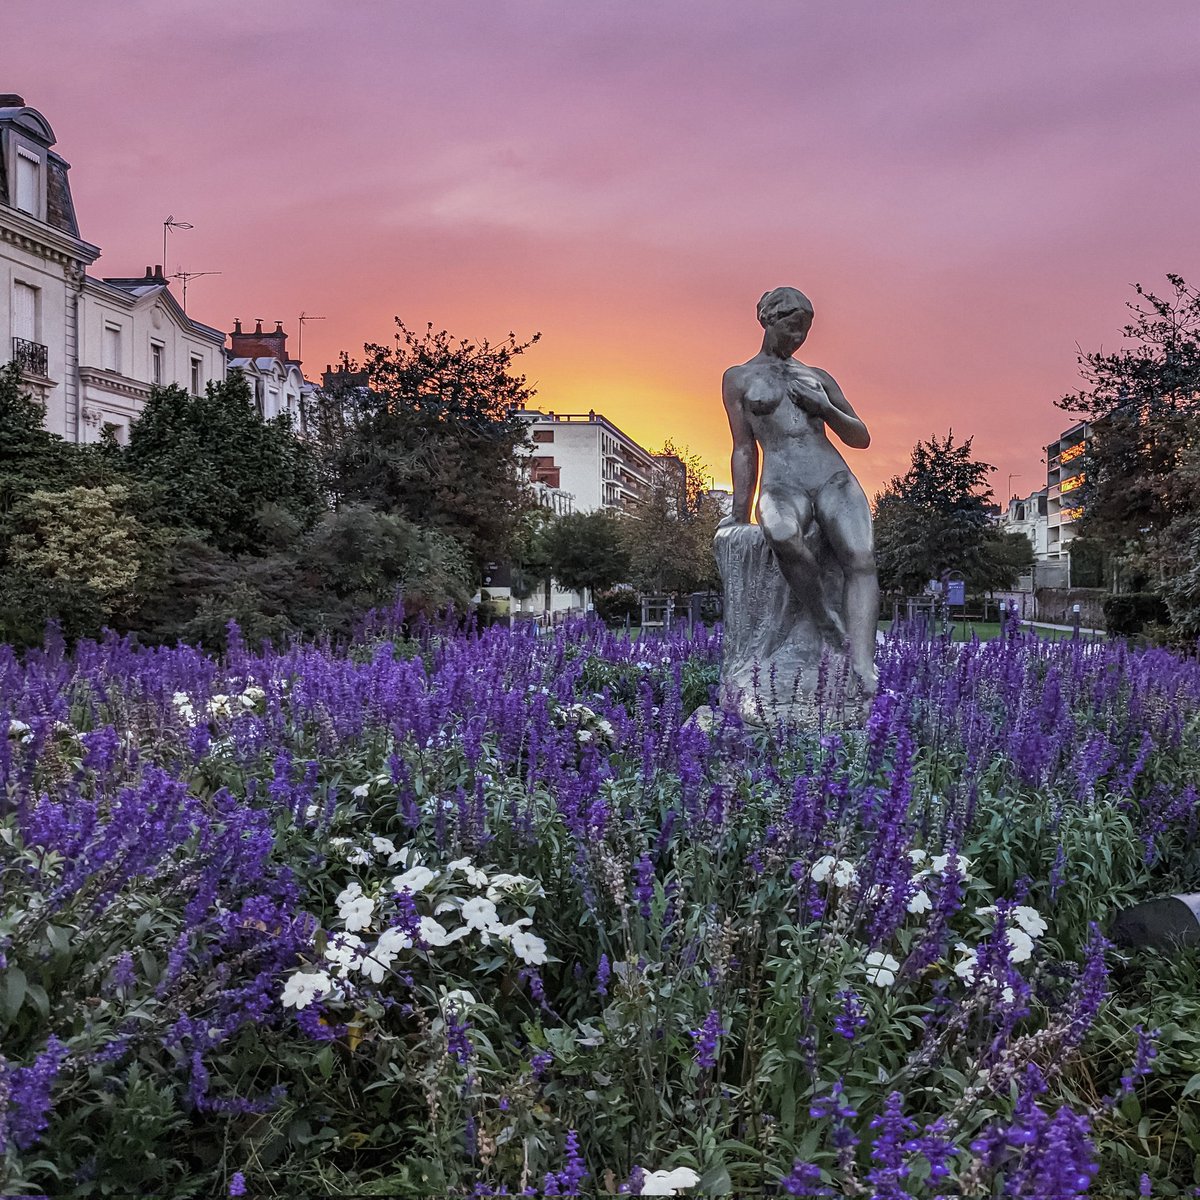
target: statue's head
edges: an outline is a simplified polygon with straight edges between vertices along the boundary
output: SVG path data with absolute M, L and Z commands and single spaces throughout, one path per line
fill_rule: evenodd
M 764 329 L 785 322 L 796 325 L 798 331 L 806 335 L 812 322 L 814 309 L 811 302 L 805 294 L 792 287 L 781 286 L 765 293 L 759 301 L 757 309 L 757 319 Z

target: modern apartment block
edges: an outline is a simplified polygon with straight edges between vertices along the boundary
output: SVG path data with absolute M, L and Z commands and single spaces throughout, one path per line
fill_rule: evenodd
M 648 498 L 658 466 L 655 457 L 595 410 L 584 414 L 562 414 L 523 408 L 516 414 L 527 423 L 533 447 L 529 462 L 530 477 L 535 486 L 568 494 L 575 512 L 590 512 L 599 509 L 632 512 Z
M 1087 422 L 1079 422 L 1062 433 L 1058 439 L 1047 446 L 1046 559 L 1050 561 L 1066 561 L 1069 545 L 1075 536 L 1077 523 L 1082 515 L 1080 500 L 1084 477 L 1082 467 L 1091 430 Z

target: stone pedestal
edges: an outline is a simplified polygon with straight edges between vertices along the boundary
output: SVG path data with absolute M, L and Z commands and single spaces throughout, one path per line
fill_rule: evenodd
M 734 525 L 719 529 L 714 540 L 714 552 L 724 585 L 723 646 L 721 682 L 722 705 L 752 724 L 772 724 L 781 719 L 805 723 L 816 722 L 818 679 L 824 674 L 830 698 L 845 690 L 848 668 L 843 650 L 827 642 L 813 614 L 797 600 L 786 582 L 759 525 Z M 810 546 L 819 566 L 824 593 L 840 611 L 843 580 L 841 569 L 815 525 L 810 532 Z

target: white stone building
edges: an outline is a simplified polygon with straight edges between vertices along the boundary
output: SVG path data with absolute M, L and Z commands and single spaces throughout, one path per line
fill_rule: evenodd
M 316 387 L 305 380 L 298 361 L 289 359 L 286 347 L 287 336 L 280 321 L 273 332 L 264 333 L 261 321 L 256 322 L 256 329 L 251 333 L 243 332 L 240 320 L 235 320 L 233 331 L 230 335 L 228 370 L 241 372 L 248 382 L 259 414 L 267 420 L 286 413 L 294 428 L 299 431 L 304 429 L 305 403 Z
M 45 118 L 16 95 L 0 93 L 0 339 L 0 362 L 17 361 L 27 388 L 46 408 L 46 427 L 71 441 L 79 438 L 80 386 L 77 355 L 81 299 L 86 271 L 101 251 L 80 237 L 68 180 L 69 164 L 52 150 L 56 137 Z
M 98 440 L 106 426 L 112 427 L 119 442 L 126 443 L 130 427 L 149 397 L 151 387 L 177 385 L 194 395 L 202 394 L 209 381 L 225 378 L 224 333 L 187 317 L 174 297 L 160 269 L 148 268 L 142 278 L 86 278 L 82 296 L 78 366 L 82 402 L 78 435 L 72 439 L 87 443 Z
M 187 317 L 172 296 L 160 268 L 137 278 L 92 278 L 85 273 L 101 254 L 98 247 L 81 239 L 67 176 L 70 165 L 52 150 L 56 140 L 48 121 L 17 95 L 0 94 L 0 338 L 0 362 L 14 360 L 20 365 L 25 386 L 46 406 L 45 427 L 71 442 L 95 442 L 107 424 L 113 426 L 119 440 L 127 438 L 130 424 L 145 402 L 152 384 L 176 384 L 199 393 L 210 379 L 225 378 L 224 334 Z
M 1023 498 L 1014 496 L 1009 501 L 1007 509 L 1000 519 L 1000 527 L 1006 532 L 1023 534 L 1029 539 L 1036 559 L 1040 561 L 1046 559 L 1048 526 L 1047 515 L 1047 488 L 1043 487 Z

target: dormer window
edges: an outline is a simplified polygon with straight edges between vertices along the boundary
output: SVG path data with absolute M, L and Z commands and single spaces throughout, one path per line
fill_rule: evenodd
M 18 145 L 16 153 L 16 174 L 15 207 L 32 216 L 40 218 L 41 200 L 41 159 L 37 154 Z

